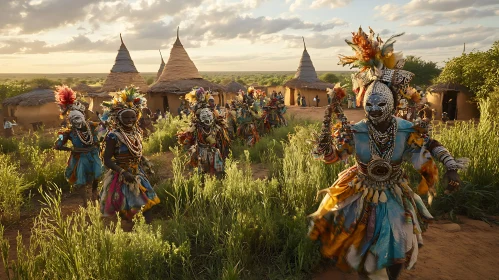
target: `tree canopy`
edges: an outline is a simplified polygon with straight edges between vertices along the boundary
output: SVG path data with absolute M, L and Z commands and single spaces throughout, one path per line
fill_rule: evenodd
M 332 73 L 325 73 L 319 77 L 322 81 L 334 84 L 335 83 L 339 82 L 340 79 L 334 74 Z
M 419 57 L 413 56 L 406 56 L 406 62 L 403 69 L 409 71 L 415 74 L 415 76 L 412 81 L 412 84 L 416 86 L 425 87 L 429 86 L 436 77 L 440 74 L 442 70 L 438 68 L 437 63 L 430 61 L 425 61 Z
M 488 98 L 493 90 L 499 87 L 499 41 L 495 41 L 489 50 L 485 51 L 479 51 L 468 53 L 464 53 L 460 56 L 447 61 L 443 71 L 437 79 L 437 82 L 448 82 L 457 83 L 466 87 L 479 98 Z

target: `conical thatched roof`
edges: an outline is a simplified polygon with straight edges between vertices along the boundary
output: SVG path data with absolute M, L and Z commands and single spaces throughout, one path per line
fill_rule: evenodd
M 6 99 L 2 102 L 3 106 L 37 106 L 42 105 L 48 103 L 54 103 L 56 102 L 54 93 L 54 89 L 34 89 L 32 91 Z
M 304 48 L 300 62 L 296 73 L 294 78 L 285 83 L 284 86 L 295 88 L 308 88 L 313 89 L 324 90 L 329 87 L 330 88 L 334 87 L 334 85 L 321 81 L 318 77 L 314 66 L 306 48 L 305 42 L 303 38 Z
M 233 80 L 226 85 L 226 89 L 228 93 L 237 93 L 241 90 L 245 92 L 247 90 L 245 86 L 239 83 L 234 80 Z
M 143 77 L 140 75 L 135 66 L 128 50 L 126 47 L 120 34 L 121 41 L 121 45 L 116 58 L 115 62 L 100 91 L 107 92 L 115 92 L 125 88 L 126 87 L 132 85 L 139 88 L 140 92 L 146 92 L 148 88 L 147 84 Z
M 204 80 L 196 67 L 185 50 L 179 38 L 178 29 L 177 30 L 177 38 L 171 50 L 169 58 L 159 79 L 150 87 L 149 92 L 152 93 L 170 93 L 183 94 L 191 91 L 193 87 L 202 87 L 206 89 L 210 89 L 216 91 L 226 91 L 223 86 Z
M 162 73 L 164 69 L 165 65 L 165 63 L 162 56 L 161 51 L 159 51 L 160 53 L 161 58 L 161 62 L 160 67 L 157 73 L 156 81 L 158 80 Z

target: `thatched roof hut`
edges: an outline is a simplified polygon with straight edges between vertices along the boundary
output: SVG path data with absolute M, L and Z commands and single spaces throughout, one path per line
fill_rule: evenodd
M 162 73 L 164 69 L 165 65 L 165 63 L 162 56 L 161 51 L 158 52 L 160 52 L 161 62 L 160 67 L 157 73 L 156 80 L 157 82 Z
M 139 73 L 136 68 L 128 50 L 126 47 L 120 33 L 121 44 L 120 48 L 116 57 L 115 62 L 102 87 L 100 91 L 103 92 L 115 92 L 119 91 L 132 84 L 136 87 L 138 87 L 141 92 L 147 92 L 148 87 L 146 82 L 142 76 Z
M 55 101 L 54 90 L 52 89 L 36 89 L 29 92 L 13 97 L 5 99 L 2 103 L 3 107 L 3 116 L 10 119 L 14 119 L 21 126 L 28 127 L 26 128 L 37 127 L 41 123 L 47 127 L 53 127 L 58 126 L 60 122 L 59 115 L 60 113 L 59 108 Z
M 55 102 L 54 89 L 34 89 L 32 91 L 12 97 L 5 99 L 2 103 L 3 106 L 37 106 L 45 104 L 51 102 Z
M 177 38 L 171 50 L 169 59 L 165 66 L 161 75 L 157 81 L 149 88 L 148 95 L 148 104 L 153 111 L 158 109 L 166 111 L 168 110 L 173 114 L 178 114 L 177 109 L 180 105 L 179 97 L 191 91 L 193 87 L 202 87 L 206 89 L 210 89 L 216 92 L 224 92 L 225 88 L 218 84 L 213 83 L 203 79 L 195 65 L 190 58 L 179 39 L 178 28 L 177 30 Z
M 247 88 L 243 85 L 237 82 L 234 79 L 226 85 L 226 92 L 229 93 L 237 93 L 241 90 L 245 92 L 246 92 Z
M 441 83 L 430 86 L 427 90 L 428 94 L 426 97 L 430 104 L 430 108 L 434 110 L 436 114 L 435 119 L 441 119 L 443 111 L 447 113 L 450 120 L 468 120 L 479 117 L 479 112 L 477 103 L 473 99 L 473 95 L 467 87 L 454 83 Z
M 314 98 L 318 96 L 321 101 L 326 101 L 327 99 L 326 89 L 334 87 L 334 85 L 320 80 L 317 75 L 316 71 L 306 47 L 305 42 L 303 37 L 304 49 L 302 55 L 297 71 L 293 79 L 287 81 L 284 85 L 286 89 L 285 96 L 285 105 L 295 105 L 297 97 L 296 91 L 300 94 L 301 97 L 305 97 L 307 106 L 310 106 Z M 327 104 L 327 102 L 322 102 L 322 104 Z

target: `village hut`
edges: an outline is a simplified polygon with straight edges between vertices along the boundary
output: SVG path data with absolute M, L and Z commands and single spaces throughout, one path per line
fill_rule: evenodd
M 296 105 L 298 94 L 302 97 L 304 96 L 306 101 L 307 106 L 315 106 L 314 97 L 319 96 L 320 101 L 319 105 L 327 105 L 327 96 L 326 89 L 335 87 L 333 86 L 335 85 L 319 80 L 316 71 L 306 47 L 304 39 L 303 40 L 304 48 L 298 69 L 293 79 L 289 80 L 284 84 L 285 90 L 285 105 Z
M 226 91 L 223 86 L 204 80 L 199 73 L 197 68 L 188 55 L 179 39 L 178 28 L 177 31 L 177 38 L 171 50 L 169 58 L 160 77 L 149 89 L 147 97 L 149 108 L 154 112 L 158 109 L 162 111 L 168 111 L 174 115 L 178 115 L 178 109 L 180 105 L 180 98 L 192 90 L 193 87 L 202 87 L 206 90 L 210 90 L 221 93 Z
M 224 104 L 230 101 L 235 99 L 237 95 L 240 90 L 246 93 L 247 89 L 244 85 L 243 85 L 237 82 L 233 79 L 232 80 L 232 81 L 225 85 L 226 89 L 226 91 L 222 96 L 222 104 Z
M 161 75 L 163 71 L 165 66 L 165 62 L 164 61 L 160 50 L 159 49 L 161 60 L 161 62 L 160 67 L 157 73 L 156 80 L 154 81 L 158 81 L 158 80 Z
M 113 93 L 105 92 L 93 92 L 91 93 L 87 93 L 86 97 L 87 96 L 89 100 L 88 110 L 89 110 L 95 113 L 97 112 L 101 112 L 102 114 L 102 110 L 103 110 L 101 105 L 103 101 L 110 101 L 113 97 Z M 92 117 L 93 120 L 96 120 L 96 118 Z
M 469 120 L 480 117 L 477 103 L 473 99 L 473 95 L 467 87 L 454 83 L 441 83 L 430 86 L 427 90 L 427 95 L 426 97 L 431 109 L 437 114 L 433 117 L 437 120 L 441 120 L 443 111 L 447 113 L 449 120 Z
M 15 120 L 17 124 L 24 127 L 37 129 L 42 125 L 46 127 L 57 127 L 61 122 L 60 117 L 59 119 L 60 112 L 59 108 L 55 101 L 54 90 L 52 89 L 36 89 L 29 92 L 6 99 L 2 102 L 3 109 L 3 116 L 10 120 Z
M 115 62 L 102 87 L 100 92 L 115 92 L 119 91 L 123 89 L 127 86 L 133 85 L 139 88 L 140 92 L 146 93 L 148 89 L 148 85 L 144 79 L 139 73 L 136 68 L 128 50 L 126 47 L 120 33 L 121 44 L 120 48 L 116 57 Z

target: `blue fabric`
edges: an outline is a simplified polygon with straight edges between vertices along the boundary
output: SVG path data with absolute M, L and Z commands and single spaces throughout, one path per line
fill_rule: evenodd
M 72 143 L 74 148 L 87 148 L 91 147 L 92 150 L 90 152 L 82 153 L 71 153 L 65 173 L 66 180 L 70 180 L 72 176 L 73 172 L 75 172 L 76 178 L 76 182 L 71 183 L 78 186 L 90 184 L 95 180 L 99 179 L 103 173 L 103 169 L 101 160 L 99 156 L 99 148 L 95 146 L 89 146 L 82 143 L 77 134 L 73 129 L 69 134 L 68 138 Z M 92 130 L 94 143 L 97 143 L 97 138 L 93 129 Z M 58 142 L 63 140 L 59 139 Z
M 354 133 L 355 150 L 357 157 L 362 163 L 367 164 L 371 159 L 371 155 L 369 147 L 369 142 L 368 127 L 366 121 L 367 120 L 363 120 L 352 126 Z M 395 149 L 392 158 L 392 163 L 399 163 L 403 160 L 404 156 L 408 152 L 407 145 L 407 141 L 410 134 L 414 131 L 412 123 L 402 119 L 397 118 L 398 129 L 395 141 Z

